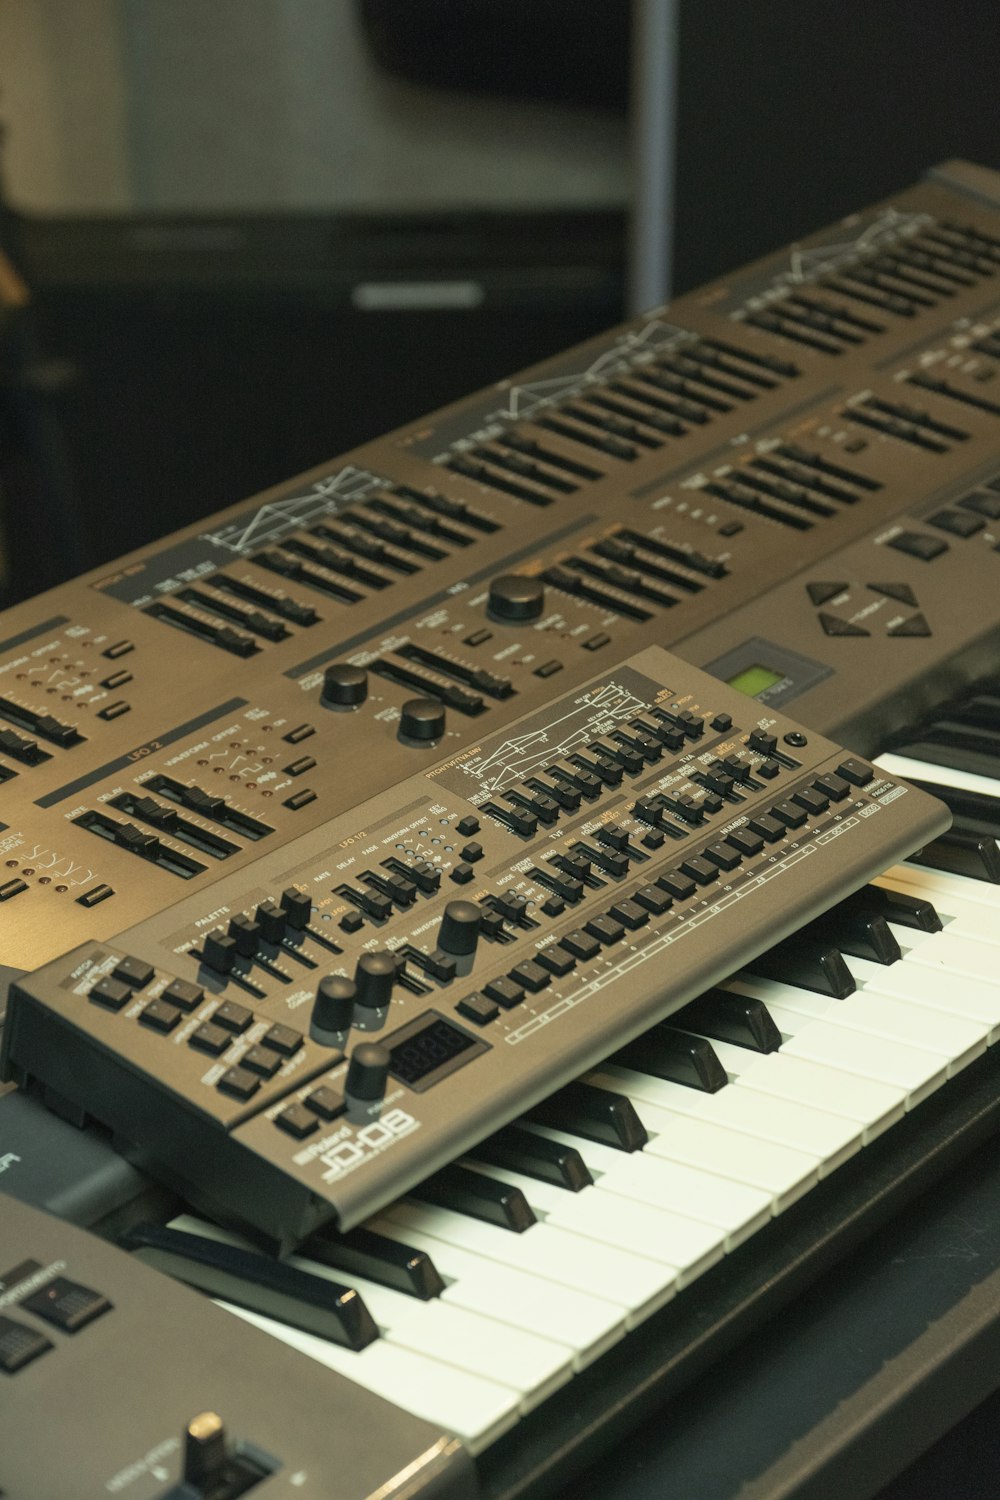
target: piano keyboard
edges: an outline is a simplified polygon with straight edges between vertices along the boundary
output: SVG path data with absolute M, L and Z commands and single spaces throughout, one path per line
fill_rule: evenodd
M 528 1150 L 521 1165 L 496 1166 L 481 1150 L 460 1164 L 496 1188 L 519 1189 L 535 1220 L 519 1230 L 411 1194 L 368 1221 L 373 1240 L 367 1277 L 318 1261 L 307 1244 L 288 1264 L 326 1282 L 348 1285 L 362 1297 L 378 1328 L 378 1338 L 357 1350 L 254 1310 L 255 1296 L 233 1282 L 220 1305 L 412 1413 L 458 1434 L 474 1454 L 481 1454 L 568 1381 L 606 1354 L 619 1363 L 627 1356 L 629 1334 L 674 1297 L 697 1297 L 698 1279 L 937 1091 L 945 1088 L 1000 1038 L 1000 889 L 986 881 L 907 862 L 891 869 L 823 922 L 822 931 L 839 950 L 856 987 L 842 1000 L 790 979 L 741 971 L 713 992 L 713 1025 L 702 1033 L 690 1021 L 694 1006 L 671 1018 L 672 1028 L 711 1048 L 725 1072 L 725 1085 L 710 1093 L 659 1077 L 641 1067 L 641 1041 L 629 1052 L 629 1066 L 613 1057 L 580 1080 L 630 1104 L 649 1138 L 633 1151 L 588 1137 L 586 1123 L 519 1121 L 525 1136 L 578 1154 L 591 1180 L 574 1188 L 532 1175 L 539 1166 Z M 431 1260 L 441 1291 L 425 1298 L 399 1289 L 399 1259 Z M 211 1224 L 185 1216 L 173 1228 L 224 1243 L 242 1243 Z M 858 909 L 873 919 L 882 959 L 862 956 Z M 968 790 L 969 773 L 934 767 L 935 784 Z M 1000 817 L 1000 782 L 980 775 L 975 787 Z M 885 769 L 905 774 L 897 757 L 885 757 Z M 337 1258 L 328 1235 L 321 1240 L 324 1258 Z

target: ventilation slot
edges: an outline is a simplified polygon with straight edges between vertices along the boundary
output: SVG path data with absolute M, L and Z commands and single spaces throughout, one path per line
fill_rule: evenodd
M 949 452 L 954 442 L 963 441 L 970 436 L 967 432 L 938 420 L 925 410 L 875 397 L 868 397 L 845 408 L 842 413 L 847 419 L 927 451 L 941 454 Z

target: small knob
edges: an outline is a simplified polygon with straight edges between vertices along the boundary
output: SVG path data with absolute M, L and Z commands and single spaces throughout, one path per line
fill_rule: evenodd
M 544 608 L 544 585 L 541 579 L 517 574 L 506 574 L 496 578 L 490 584 L 488 602 L 488 612 L 493 619 L 504 622 L 523 622 L 539 618 Z
M 228 1448 L 222 1419 L 214 1412 L 206 1412 L 194 1417 L 185 1430 L 185 1446 L 183 1466 L 183 1477 L 185 1485 L 191 1485 L 195 1493 L 202 1494 L 212 1489 L 222 1476 L 222 1472 L 228 1460 Z
M 344 1093 L 355 1099 L 368 1102 L 381 1099 L 385 1093 L 391 1059 L 386 1047 L 376 1043 L 361 1043 L 354 1049 L 349 1062 Z
M 434 698 L 415 698 L 408 701 L 402 705 L 399 729 L 400 737 L 409 741 L 422 742 L 432 742 L 440 739 L 444 735 L 446 719 L 444 706 Z
M 464 900 L 456 900 L 448 903 L 443 914 L 438 939 L 438 947 L 444 952 L 457 956 L 468 955 L 475 952 L 479 936 L 481 912 L 477 904 Z
M 389 1005 L 396 976 L 396 962 L 392 954 L 384 950 L 377 950 L 361 954 L 356 967 L 354 981 L 357 992 L 357 1005 L 373 1009 L 381 1009 Z
M 356 987 L 354 981 L 344 975 L 328 975 L 319 982 L 311 1014 L 309 1032 L 311 1038 L 323 1045 L 339 1045 L 352 1022 L 356 997 Z
M 306 928 L 309 922 L 312 912 L 312 900 L 310 896 L 296 887 L 290 886 L 283 891 L 280 898 L 280 904 L 286 915 L 289 927 L 300 930 Z
M 366 700 L 368 693 L 368 674 L 365 669 L 346 663 L 340 663 L 326 667 L 320 700 L 324 705 L 342 707 L 356 707 Z

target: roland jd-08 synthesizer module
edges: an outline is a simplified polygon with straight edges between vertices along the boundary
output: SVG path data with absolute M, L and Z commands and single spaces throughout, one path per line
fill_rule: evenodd
M 287 1245 L 327 1216 L 348 1225 L 501 1118 L 508 1118 L 944 826 L 939 808 L 865 763 L 894 729 L 996 663 L 1000 607 L 1000 177 L 953 162 L 889 201 L 560 356 L 8 612 L 0 623 L 0 977 L 12 997 L 3 1053 L 6 1077 L 42 1084 L 82 1115 L 95 1114 L 160 1171 Z M 253 1212 L 233 1201 L 241 1173 L 260 1186 Z

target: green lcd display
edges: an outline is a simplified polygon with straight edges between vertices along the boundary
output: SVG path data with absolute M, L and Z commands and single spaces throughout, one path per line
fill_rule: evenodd
M 727 680 L 729 685 L 738 691 L 748 696 L 755 696 L 782 680 L 785 674 L 774 670 L 762 664 L 757 663 L 745 668 Z

